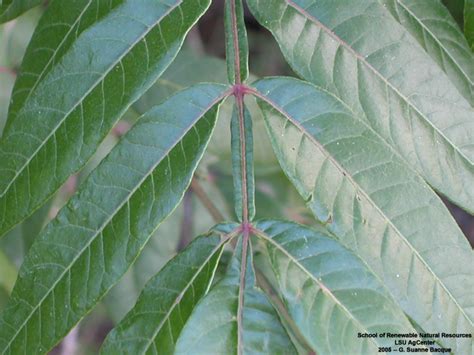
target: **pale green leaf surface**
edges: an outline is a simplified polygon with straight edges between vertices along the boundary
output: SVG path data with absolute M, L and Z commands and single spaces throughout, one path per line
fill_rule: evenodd
M 55 66 L 45 75 L 29 98 L 27 98 L 0 142 L 0 236 L 33 212 L 73 173 L 80 169 L 89 159 L 117 120 L 126 110 L 157 78 L 175 57 L 187 32 L 209 5 L 209 1 L 199 2 L 191 0 L 165 2 L 164 1 L 127 0 L 81 33 Z
M 226 45 L 226 53 L 228 80 L 232 84 L 243 82 L 247 79 L 249 74 L 248 63 L 248 47 L 247 34 L 244 19 L 244 13 L 242 4 L 242 0 L 226 0 L 224 10 L 225 37 Z
M 255 277 L 252 262 L 252 250 L 249 245 L 247 256 L 246 267 L 242 269 L 242 238 L 241 236 L 225 277 L 215 285 L 203 299 L 199 302 L 183 330 L 176 345 L 175 354 L 286 354 L 284 355 L 297 353 L 281 323 L 275 310 L 262 291 L 255 286 Z M 246 272 L 244 289 L 240 289 L 244 293 L 243 298 L 244 305 L 240 305 L 239 298 L 239 293 L 242 271 Z
M 463 33 L 445 6 L 438 0 L 382 0 L 383 3 L 401 25 L 405 27 L 425 50 L 448 76 L 467 100 L 474 104 L 474 55 L 469 46 Z
M 429 187 L 364 121 L 356 116 L 339 100 L 329 93 L 302 81 L 286 78 L 271 78 L 256 82 L 257 93 L 274 148 L 282 167 L 318 220 L 326 224 L 328 229 L 367 263 L 370 268 L 383 282 L 407 314 L 429 332 L 473 332 L 474 306 L 473 253 L 466 239 L 440 199 Z M 463 339 L 442 339 L 460 353 L 470 348 L 470 341 Z
M 235 200 L 234 202 L 236 215 L 239 221 L 242 221 L 245 208 L 247 211 L 249 220 L 253 219 L 255 215 L 255 194 L 254 171 L 253 166 L 254 162 L 253 157 L 253 136 L 252 119 L 249 111 L 246 106 L 242 103 L 242 112 L 239 112 L 239 107 L 235 104 L 231 121 L 231 136 L 232 158 L 234 192 Z M 240 132 L 241 128 L 243 131 L 243 139 L 241 139 Z M 245 193 L 246 199 L 244 202 L 244 189 L 246 189 Z M 242 153 L 242 145 L 246 151 Z M 242 158 L 245 154 L 245 160 Z
M 225 243 L 229 238 L 224 239 L 214 232 L 212 234 L 203 236 L 196 239 L 183 251 L 166 264 L 162 270 L 147 283 L 136 304 L 131 311 L 107 337 L 101 350 L 102 354 L 110 354 L 127 353 L 131 354 L 160 353 L 173 354 L 175 342 L 196 304 L 207 291 L 211 283 Z
M 328 90 L 344 101 L 354 114 L 363 119 L 438 191 L 469 212 L 474 213 L 474 139 L 474 108 L 459 92 L 446 75 L 405 28 L 401 26 L 377 0 L 342 0 L 338 1 L 292 0 L 250 0 L 249 5 L 256 18 L 271 31 L 276 38 L 286 59 L 298 75 Z
M 4 23 L 13 19 L 19 16 L 23 13 L 32 8 L 40 4 L 43 0 L 3 0 L 0 6 L 0 24 Z
M 45 353 L 52 347 L 94 306 L 128 269 L 158 225 L 178 204 L 190 182 L 194 171 L 208 142 L 215 123 L 218 102 L 226 95 L 226 86 L 215 84 L 202 84 L 180 92 L 142 117 L 83 184 L 78 192 L 36 239 L 22 267 L 9 304 L 0 317 L 0 348 L 3 354 L 14 354 L 21 352 L 36 354 Z
M 415 332 L 408 320 L 378 279 L 374 276 L 363 262 L 335 240 L 321 233 L 294 223 L 268 220 L 257 222 L 255 234 L 264 242 L 283 297 L 289 312 L 300 331 L 315 351 L 319 354 L 374 354 L 378 352 L 378 346 L 393 346 L 393 338 L 358 338 L 358 333 L 404 333 Z

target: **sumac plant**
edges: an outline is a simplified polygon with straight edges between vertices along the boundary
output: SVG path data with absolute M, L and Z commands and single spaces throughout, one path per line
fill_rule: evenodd
M 473 348 L 474 290 L 473 251 L 438 194 L 472 214 L 474 210 L 474 67 L 471 32 L 463 33 L 446 8 L 438 0 L 247 0 L 247 5 L 257 21 L 270 31 L 297 77 L 249 78 L 247 37 L 241 0 L 226 0 L 224 14 L 228 84 L 202 83 L 181 90 L 144 113 L 80 185 L 76 193 L 36 237 L 23 262 L 10 297 L 0 316 L 0 354 L 39 354 L 48 352 L 99 303 L 132 265 L 155 230 L 181 202 L 213 133 L 220 106 L 226 99 L 234 102 L 230 123 L 235 221 L 221 222 L 191 242 L 148 281 L 135 305 L 107 336 L 101 349 L 104 354 L 242 354 L 265 353 L 372 354 L 394 350 L 393 337 L 359 337 L 366 333 L 420 334 L 445 332 L 430 345 L 457 354 L 470 354 Z M 6 124 L 0 143 L 0 232 L 2 236 L 43 206 L 68 178 L 85 166 L 122 115 L 145 93 L 177 56 L 187 34 L 211 4 L 208 0 L 52 0 L 42 16 L 30 42 L 14 86 Z M 256 100 L 278 162 L 318 222 L 308 226 L 277 219 L 255 220 L 255 185 L 253 149 L 255 118 L 247 105 Z M 6 0 L 1 6 L 1 21 L 9 20 L 40 1 Z M 472 3 L 466 0 L 465 29 L 472 29 Z M 232 250 L 227 261 L 220 257 Z

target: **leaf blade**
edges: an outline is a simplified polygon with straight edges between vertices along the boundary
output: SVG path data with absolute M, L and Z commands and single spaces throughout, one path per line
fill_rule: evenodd
M 472 0 L 465 0 L 464 3 L 464 32 L 471 49 L 472 50 L 474 51 L 474 1 Z
M 14 353 L 18 350 L 42 353 L 47 351 L 79 321 L 126 271 L 157 226 L 178 204 L 191 180 L 192 176 L 208 142 L 215 123 L 218 103 L 227 95 L 227 86 L 213 84 L 203 84 L 182 91 L 148 113 L 134 126 L 88 178 L 80 190 L 59 213 L 57 218 L 44 229 L 31 248 L 27 259 L 23 264 L 8 307 L 0 316 L 0 346 L 4 353 Z M 27 342 L 23 344 L 22 335 L 28 332 Z M 68 241 L 64 241 L 63 234 L 69 235 Z
M 148 352 L 153 343 L 153 348 L 171 354 L 174 350 L 174 339 L 178 335 L 199 299 L 204 296 L 212 280 L 225 244 L 233 235 L 226 236 L 211 232 L 211 234 L 199 237 L 192 242 L 184 251 L 168 262 L 162 270 L 148 282 L 134 307 L 112 332 L 107 337 L 101 349 L 101 353 L 108 354 L 114 354 L 125 351 L 130 353 L 139 354 Z M 167 334 L 168 330 L 162 327 L 169 321 L 172 335 Z M 179 311 L 180 321 L 172 315 Z M 176 293 L 170 293 L 171 289 Z M 175 276 L 179 274 L 179 279 Z
M 40 4 L 42 0 L 4 0 L 0 7 L 0 25 L 15 18 L 19 16 L 23 13 L 36 6 Z
M 1 218 L 0 235 L 4 233 L 33 212 L 72 174 L 80 169 L 92 155 L 113 125 L 133 101 L 150 86 L 175 57 L 187 32 L 207 8 L 210 1 L 200 3 L 190 0 L 176 0 L 169 4 L 162 0 L 155 2 L 139 0 L 127 0 L 81 34 L 71 48 L 45 76 L 32 95 L 23 105 L 0 142 L 0 212 Z M 42 116 L 42 121 L 38 122 L 37 115 Z M 135 65 L 142 62 L 144 67 Z
M 99 2 L 95 0 L 80 0 L 70 4 L 66 9 L 60 1 L 52 1 L 41 18 L 29 43 L 12 93 L 11 103 L 9 107 L 9 113 L 5 129 L 8 130 L 18 112 L 35 91 L 36 87 L 67 52 L 81 33 L 85 31 L 96 22 L 108 15 L 113 8 L 118 5 L 120 1 Z M 57 20 L 61 20 L 59 24 L 54 25 Z
M 450 78 L 464 97 L 473 105 L 474 103 L 474 56 L 463 34 L 445 6 L 439 2 L 431 0 L 422 2 L 409 0 L 384 0 L 383 3 L 399 23 L 406 28 L 431 57 L 437 62 L 439 66 Z
M 283 296 L 289 312 L 301 332 L 315 351 L 326 354 L 338 354 L 347 353 L 364 354 L 377 352 L 379 346 L 393 346 L 392 340 L 376 338 L 358 338 L 356 333 L 403 332 L 415 332 L 403 313 L 391 298 L 380 282 L 367 269 L 363 262 L 333 239 L 306 227 L 289 222 L 270 221 L 259 221 L 254 232 L 265 244 Z
M 309 0 L 273 0 L 269 3 L 257 0 L 250 0 L 249 5 L 256 18 L 274 34 L 286 59 L 299 76 L 330 91 L 341 99 L 383 137 L 416 170 L 437 190 L 466 210 L 474 214 L 472 189 L 455 189 L 449 181 L 463 180 L 458 186 L 469 185 L 474 168 L 474 151 L 471 138 L 474 134 L 473 107 L 465 100 L 446 76 L 405 29 L 401 27 L 385 9 L 375 0 L 358 1 L 355 6 L 353 1 L 325 2 Z M 432 149 L 440 154 L 432 154 Z
M 428 331 L 435 332 L 445 327 L 443 317 L 451 320 L 452 331 L 463 329 L 468 332 L 472 330 L 473 305 L 464 287 L 470 288 L 472 282 L 465 270 L 466 265 L 472 265 L 472 253 L 469 245 L 444 205 L 417 174 L 406 165 L 390 147 L 340 101 L 329 93 L 305 82 L 293 79 L 272 78 L 259 81 L 255 85 L 272 143 L 283 169 L 307 203 L 314 215 L 332 233 L 364 260 L 387 287 L 406 313 Z M 443 339 L 447 343 L 464 351 L 469 344 Z M 439 264 L 438 259 L 454 260 L 448 267 Z M 443 294 L 443 301 L 438 303 L 435 297 L 439 293 Z M 440 319 L 432 318 L 431 314 L 444 314 Z M 410 295 L 410 302 L 405 301 L 406 294 Z M 433 290 L 427 294 L 426 289 Z
M 185 326 L 178 340 L 175 354 L 193 353 L 258 354 L 292 354 L 296 352 L 274 309 L 262 291 L 255 286 L 255 277 L 252 262 L 252 254 L 250 245 L 245 269 L 242 265 L 242 238 L 240 238 L 225 277 L 211 289 L 207 296 L 201 300 Z M 245 273 L 245 281 L 244 290 L 240 290 L 242 269 Z M 243 307 L 240 302 L 239 292 L 244 292 Z M 239 313 L 242 317 L 239 321 Z

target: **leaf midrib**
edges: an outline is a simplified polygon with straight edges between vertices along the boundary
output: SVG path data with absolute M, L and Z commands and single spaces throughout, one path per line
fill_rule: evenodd
M 432 269 L 413 246 L 393 223 L 379 207 L 369 196 L 364 189 L 360 188 L 358 183 L 354 179 L 351 173 L 344 169 L 324 147 L 310 134 L 307 131 L 299 122 L 292 118 L 289 114 L 270 99 L 263 94 L 257 91 L 252 92 L 252 94 L 266 102 L 281 114 L 297 128 L 331 161 L 338 170 L 348 178 L 351 183 L 367 200 L 375 209 L 384 220 L 405 243 L 426 268 L 433 276 L 435 281 L 444 289 L 447 294 L 457 307 L 458 310 L 473 327 L 473 322 L 467 315 L 456 299 Z
M 326 26 L 305 10 L 291 0 L 284 0 L 288 5 L 319 27 L 336 41 L 346 48 L 350 52 L 362 63 L 378 77 L 389 87 L 405 102 L 435 131 L 464 159 L 473 167 L 474 162 L 469 159 L 445 134 L 437 127 L 403 94 L 394 86 L 364 58 L 365 57 L 354 50 L 351 46 Z
M 69 111 L 65 112 L 63 118 L 54 126 L 52 130 L 30 155 L 30 156 L 25 162 L 17 171 L 14 176 L 7 185 L 4 190 L 0 195 L 0 199 L 7 194 L 11 187 L 18 177 L 29 164 L 37 155 L 37 154 L 42 148 L 57 131 L 67 119 L 70 115 L 89 95 L 106 77 L 114 68 L 119 63 L 135 48 L 137 44 L 151 32 L 162 19 L 169 15 L 173 11 L 182 4 L 183 0 L 177 0 L 177 2 L 167 10 L 156 20 L 154 24 L 148 27 L 131 45 L 128 50 L 126 50 L 109 67 L 91 86 L 77 101 L 71 108 Z M 130 104 L 124 107 L 123 110 L 132 105 Z
M 348 316 L 348 318 L 354 321 L 358 325 L 360 329 L 367 330 L 369 329 L 362 324 L 361 324 L 359 320 L 353 316 L 353 315 L 328 288 L 319 280 L 303 265 L 290 253 L 278 243 L 273 240 L 270 236 L 263 231 L 259 229 L 254 227 L 252 231 L 256 235 L 271 244 L 276 248 L 286 255 L 288 259 L 296 265 L 314 281 L 324 293 L 328 295 Z M 380 345 L 372 338 L 368 339 L 376 346 Z
M 226 91 L 213 101 L 202 114 L 195 119 L 184 131 L 174 144 L 167 149 L 163 154 L 160 160 L 155 163 L 136 185 L 127 195 L 123 200 L 104 222 L 101 227 L 97 229 L 83 248 L 78 253 L 74 258 L 58 277 L 57 279 L 49 289 L 39 301 L 32 309 L 29 315 L 25 319 L 6 346 L 5 351 L 1 353 L 4 354 L 13 342 L 29 320 L 44 301 L 55 288 L 57 284 L 61 281 L 65 274 L 70 271 L 70 270 L 75 263 L 90 246 L 109 224 L 116 214 L 128 201 L 155 169 L 163 160 L 189 132 L 202 117 L 215 105 L 221 100 L 230 94 Z
M 455 63 L 457 68 L 461 71 L 463 75 L 468 81 L 471 87 L 473 84 L 473 82 L 471 77 L 466 73 L 464 69 L 452 55 L 451 52 L 446 49 L 445 48 L 443 44 L 434 34 L 424 23 L 424 22 L 413 13 L 410 8 L 409 8 L 400 0 L 395 0 L 397 4 L 398 4 L 409 13 L 410 16 L 415 19 L 418 24 L 428 33 L 429 33 L 432 38 L 438 43 L 439 47 L 443 49 L 444 53 L 448 55 L 453 62 Z

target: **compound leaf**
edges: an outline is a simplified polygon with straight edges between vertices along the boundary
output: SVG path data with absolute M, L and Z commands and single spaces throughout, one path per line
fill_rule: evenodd
M 278 282 L 279 288 L 290 315 L 308 343 L 319 354 L 368 354 L 377 353 L 379 346 L 393 346 L 393 339 L 375 338 L 359 338 L 357 333 L 403 333 L 416 332 L 410 324 L 408 320 L 378 279 L 374 276 L 363 262 L 334 239 L 305 227 L 290 222 L 268 221 L 261 221 L 256 224 L 255 234 L 262 239 Z
M 242 237 L 238 243 L 226 274 L 197 305 L 195 310 L 186 324 L 178 340 L 175 353 L 180 354 L 290 354 L 297 354 L 289 337 L 281 323 L 275 310 L 264 294 L 255 284 L 255 277 L 252 262 L 252 254 L 250 244 L 247 254 L 246 266 L 242 265 Z
M 99 144 L 128 107 L 151 85 L 175 57 L 187 32 L 209 5 L 209 1 L 180 0 L 164 1 L 127 0 L 105 13 L 77 36 L 66 38 L 68 49 L 60 47 L 58 54 L 65 52 L 56 64 L 54 55 L 47 61 L 41 60 L 47 67 L 49 62 L 54 63 L 36 85 L 35 79 L 27 82 L 36 86 L 23 98 L 18 98 L 21 103 L 0 142 L 0 236 L 28 216 L 51 196 L 69 176 L 80 169 L 95 152 Z M 50 22 L 40 27 L 61 25 L 62 19 L 50 17 Z M 63 6 L 62 1 L 56 1 L 57 6 Z M 41 75 L 36 68 L 34 76 Z M 84 6 L 84 14 L 88 13 Z
M 148 282 L 141 294 L 135 306 L 108 336 L 105 341 L 101 351 L 104 354 L 128 353 L 133 354 L 156 353 L 160 352 L 170 354 L 174 352 L 175 342 L 196 304 L 206 293 L 211 283 L 224 246 L 231 236 L 224 237 L 214 231 L 209 235 L 205 235 L 196 239 L 183 251 L 166 264 L 160 272 Z
M 249 5 L 256 18 L 274 34 L 286 59 L 299 76 L 328 90 L 344 101 L 354 114 L 361 118 L 371 127 L 438 191 L 469 212 L 474 213 L 474 188 L 473 182 L 474 162 L 474 119 L 472 92 L 469 100 L 463 97 L 447 76 L 405 28 L 401 26 L 377 0 L 347 0 L 333 1 L 299 0 L 250 0 Z
M 47 352 L 91 309 L 120 278 L 134 261 L 148 239 L 163 219 L 170 214 L 181 199 L 191 180 L 193 174 L 207 144 L 214 126 L 219 103 L 227 93 L 226 86 L 215 84 L 202 84 L 181 92 L 145 114 L 83 183 L 79 191 L 35 240 L 21 269 L 9 303 L 0 317 L 0 347 L 4 354 L 28 353 L 39 354 Z
M 473 331 L 474 299 L 470 296 L 474 287 L 472 275 L 474 263 L 472 251 L 466 239 L 440 199 L 430 188 L 364 120 L 359 118 L 342 102 L 329 93 L 303 81 L 287 78 L 263 79 L 255 84 L 257 97 L 263 112 L 272 143 L 282 167 L 318 220 L 325 224 L 328 229 L 367 263 L 370 268 L 383 282 L 406 313 L 427 331 L 435 333 L 442 329 L 450 333 Z M 445 338 L 441 340 L 461 354 L 471 346 L 469 340 Z M 448 264 L 439 260 L 450 260 Z

